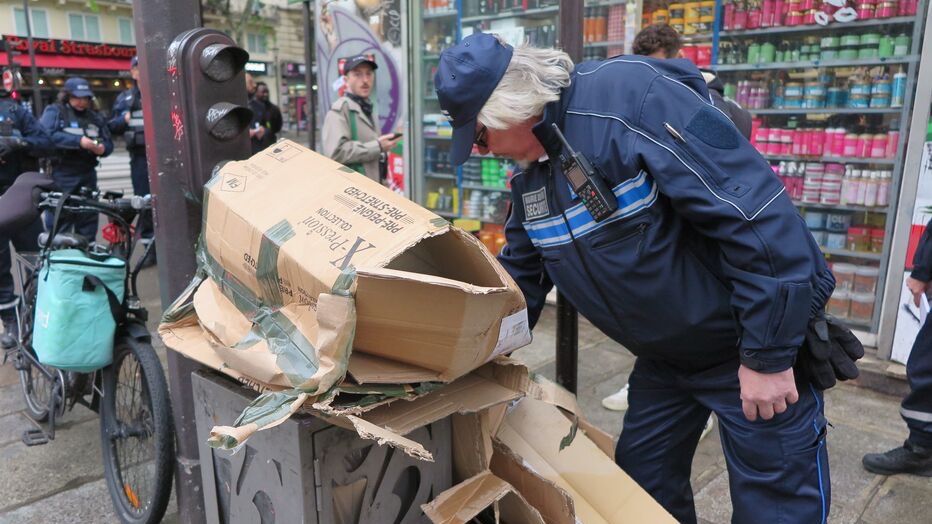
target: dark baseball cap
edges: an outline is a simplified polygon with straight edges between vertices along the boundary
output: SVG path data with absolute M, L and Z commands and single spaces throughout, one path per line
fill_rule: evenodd
M 474 33 L 455 46 L 444 51 L 441 55 L 434 82 L 442 112 L 450 119 L 453 129 L 453 136 L 450 159 L 456 166 L 464 163 L 470 156 L 475 138 L 476 118 L 505 73 L 513 55 L 513 48 L 509 45 L 501 43 L 495 36 L 485 33 Z
M 353 69 L 358 66 L 365 63 L 371 65 L 372 69 L 377 69 L 378 67 L 373 58 L 368 55 L 361 54 L 344 58 L 345 62 L 344 61 L 343 73 L 346 74 Z
M 64 90 L 72 96 L 80 98 L 83 97 L 93 97 L 94 95 L 87 80 L 79 77 L 72 77 L 67 79 L 64 85 Z
M 132 68 L 138 66 L 138 55 L 131 57 L 130 67 Z

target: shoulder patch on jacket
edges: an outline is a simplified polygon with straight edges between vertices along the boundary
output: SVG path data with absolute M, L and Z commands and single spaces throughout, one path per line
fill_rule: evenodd
M 543 187 L 538 190 L 522 194 L 522 201 L 524 205 L 525 216 L 525 220 L 529 220 L 548 217 L 550 215 L 546 192 L 546 188 Z
M 738 147 L 738 132 L 733 123 L 724 115 L 717 110 L 707 106 L 701 108 L 687 125 L 686 130 L 710 146 L 721 149 L 733 149 Z

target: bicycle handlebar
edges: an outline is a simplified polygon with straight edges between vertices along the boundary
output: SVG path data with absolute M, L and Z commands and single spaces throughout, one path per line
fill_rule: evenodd
M 83 206 L 119 212 L 131 209 L 139 211 L 153 208 L 152 203 L 151 195 L 109 198 L 103 201 L 99 199 L 102 195 L 106 198 L 109 195 L 114 195 L 114 193 L 102 193 L 98 191 L 92 191 L 87 196 L 77 195 L 69 195 L 65 205 Z M 64 194 L 60 192 L 43 192 L 41 195 L 40 209 L 54 209 Z

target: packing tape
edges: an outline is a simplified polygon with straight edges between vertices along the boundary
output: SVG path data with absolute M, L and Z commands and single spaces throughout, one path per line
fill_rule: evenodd
M 316 374 L 319 368 L 315 347 L 280 310 L 267 306 L 248 288 L 223 269 L 207 250 L 203 241 L 198 248 L 198 257 L 199 265 L 216 283 L 225 297 L 229 299 L 240 312 L 253 322 L 253 327 L 249 334 L 234 346 L 240 348 L 248 347 L 258 341 L 258 337 L 266 340 L 270 351 L 276 356 L 276 363 L 294 387 L 299 387 Z M 308 393 L 319 393 L 313 390 Z
M 295 236 L 295 231 L 287 220 L 282 220 L 265 231 L 260 242 L 260 247 L 257 259 L 256 278 L 262 291 L 262 300 L 271 307 L 280 307 L 283 303 L 277 264 L 280 246 Z
M 216 426 L 211 430 L 208 445 L 214 448 L 233 449 L 245 442 L 251 435 L 258 431 L 276 426 L 284 422 L 294 414 L 308 398 L 309 394 L 293 389 L 284 391 L 263 393 L 250 403 L 236 420 L 233 426 Z

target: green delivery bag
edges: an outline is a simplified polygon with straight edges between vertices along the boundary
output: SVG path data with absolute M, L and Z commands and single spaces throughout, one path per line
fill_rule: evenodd
M 111 256 L 98 260 L 79 250 L 69 249 L 51 252 L 39 275 L 33 337 L 33 348 L 39 361 L 44 364 L 66 370 L 87 372 L 99 369 L 111 363 L 117 319 L 121 318 L 126 266 L 123 260 Z

